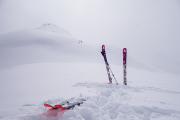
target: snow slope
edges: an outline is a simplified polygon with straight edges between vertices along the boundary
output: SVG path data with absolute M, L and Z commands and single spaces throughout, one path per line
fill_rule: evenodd
M 88 78 L 87 72 L 84 77 L 81 77 L 81 80 L 77 80 L 77 75 L 76 77 L 72 74 L 76 81 L 70 81 L 73 83 L 66 85 L 66 81 L 57 81 L 60 83 L 64 84 L 58 86 L 62 86 L 55 89 L 57 90 L 48 89 L 48 92 L 44 89 L 45 93 L 40 96 L 36 96 L 35 103 L 24 101 L 25 103 L 22 105 L 17 106 L 16 112 L 10 113 L 6 112 L 1 115 L 3 120 L 6 119 L 11 119 L 20 120 L 24 119 L 29 120 L 55 120 L 53 119 L 62 120 L 105 120 L 103 119 L 112 120 L 117 120 L 121 119 L 130 120 L 179 120 L 180 116 L 180 105 L 179 101 L 180 95 L 178 85 L 170 89 L 170 86 L 174 84 L 170 84 L 171 82 L 176 82 L 177 85 L 180 82 L 174 79 L 169 80 L 161 79 L 160 75 L 156 74 L 156 76 L 159 76 L 159 79 L 153 79 L 153 77 L 149 76 L 149 79 L 144 79 L 139 81 L 137 75 L 137 70 L 129 69 L 130 75 L 137 76 L 133 78 L 135 79 L 129 78 L 129 86 L 115 85 L 110 85 L 105 83 L 102 79 L 98 82 L 93 79 L 100 78 L 98 74 L 95 78 L 88 81 L 82 81 Z M 62 117 L 61 113 L 55 117 L 48 117 L 44 115 L 47 111 L 43 106 L 43 103 L 48 100 L 49 101 L 56 101 L 57 104 L 59 99 L 75 97 L 80 97 L 78 96 L 84 97 L 88 100 L 82 105 L 72 110 L 70 110 L 64 113 Z M 148 75 L 152 75 L 148 72 L 144 73 Z M 140 81 L 141 81 L 143 85 L 139 85 Z M 168 84 L 164 84 L 165 80 L 169 84 Z M 71 80 L 71 77 L 68 77 L 68 80 Z M 25 98 L 29 100 L 34 98 Z M 55 67 L 51 63 L 51 67 Z M 73 64 L 70 68 L 74 68 Z M 88 69 L 87 64 L 84 64 Z M 40 92 L 40 87 L 37 92 Z M 48 93 L 53 93 L 48 96 Z M 46 96 L 43 101 L 43 96 Z M 154 81 L 159 80 L 158 83 Z M 100 67 L 101 65 L 95 65 Z M 54 78 L 57 79 L 58 76 Z M 67 88 L 62 88 L 64 86 Z M 116 67 L 112 67 L 116 69 Z M 77 83 L 77 81 L 81 81 Z M 5 109 L 1 110 L 4 111 Z
M 37 0 L 0 0 L 0 107 L 0 120 L 92 120 L 180 120 L 180 66 L 180 51 L 179 46 L 180 32 L 180 4 L 179 0 L 112 0 Z M 55 117 L 50 117 L 46 116 L 48 110 L 43 107 L 43 103 L 47 101 L 53 103 L 57 103 L 64 99 L 67 99 L 80 96 L 87 99 L 82 106 L 66 112 Z M 101 44 L 106 44 L 107 56 L 113 71 L 120 85 L 108 85 L 104 62 L 100 52 L 101 48 Z M 128 86 L 122 86 L 122 47 L 127 47 L 128 51 L 128 57 L 127 74 Z
M 89 71 L 93 71 L 96 67 L 93 63 L 96 59 L 101 57 L 95 57 L 94 50 L 89 49 L 89 46 L 85 45 L 72 37 L 70 33 L 63 29 L 55 25 L 47 23 L 49 24 L 44 24 L 39 27 L 7 33 L 0 35 L 0 53 L 1 57 L 0 64 L 0 77 L 1 81 L 0 88 L 0 97 L 1 95 L 0 103 L 1 107 L 0 112 L 1 119 L 7 116 L 13 116 L 20 112 L 18 107 L 24 104 L 39 103 L 37 102 L 56 97 L 70 98 L 69 97 L 80 95 L 82 90 L 86 93 L 90 93 L 85 89 L 77 90 L 73 90 L 72 85 L 76 83 L 80 80 L 87 81 L 91 79 L 97 80 L 94 73 Z M 86 75 L 91 75 L 92 77 L 87 78 Z
M 25 30 L 8 33 L 4 34 L 0 36 L 0 52 L 2 59 L 1 58 L 0 68 L 5 67 L 9 67 L 20 64 L 24 64 L 37 62 L 41 61 L 50 61 L 54 60 L 55 61 L 62 56 L 58 53 L 60 53 L 67 54 L 75 49 L 78 45 L 75 40 L 74 41 L 72 37 L 67 37 L 67 35 L 66 31 L 59 30 L 56 26 L 46 24 L 32 30 Z
M 0 53 L 1 57 L 0 62 L 0 78 L 1 82 L 0 87 L 0 119 L 5 120 L 52 120 L 56 119 L 73 120 L 117 120 L 121 119 L 130 120 L 180 120 L 180 105 L 179 100 L 180 98 L 179 75 L 162 72 L 158 72 L 158 70 L 152 71 L 147 67 L 145 67 L 150 65 L 142 64 L 137 60 L 131 59 L 131 56 L 128 56 L 128 86 L 122 86 L 122 67 L 121 62 L 118 62 L 116 55 L 122 55 L 116 51 L 121 51 L 121 47 L 117 50 L 107 47 L 107 54 L 111 64 L 112 69 L 120 85 L 107 85 L 107 77 L 103 59 L 100 53 L 101 45 L 93 46 L 88 45 L 73 38 L 71 34 L 65 30 L 55 25 L 49 23 L 34 28 L 6 33 L 0 35 Z M 87 98 L 87 100 L 84 104 L 72 110 L 65 112 L 63 116 L 60 115 L 55 117 L 50 118 L 44 115 L 47 111 L 43 106 L 44 101 L 54 101 L 58 102 L 59 99 L 66 99 L 79 96 Z M 141 67 L 132 65 L 136 63 L 140 63 Z
M 132 60 L 137 62 L 133 65 L 137 67 L 141 65 L 141 68 L 149 69 L 149 65 L 157 70 L 169 73 L 180 74 L 180 54 L 179 45 L 180 33 L 179 35 L 180 27 L 180 13 L 179 15 L 180 7 L 179 0 L 159 0 L 155 1 L 147 0 L 136 0 L 138 1 L 130 0 L 116 0 L 112 1 L 106 0 L 59 0 L 30 0 L 32 1 L 24 0 L 1 0 L 0 5 L 0 33 L 20 29 L 27 28 L 44 23 L 48 22 L 56 24 L 66 29 L 71 32 L 74 37 L 81 40 L 95 44 L 105 44 L 113 46 L 113 51 L 115 45 L 118 52 L 121 47 L 127 47 L 129 51 L 128 55 L 131 55 Z M 116 60 L 120 59 L 119 56 L 120 53 L 111 58 L 117 57 Z M 116 51 L 112 53 L 116 55 Z

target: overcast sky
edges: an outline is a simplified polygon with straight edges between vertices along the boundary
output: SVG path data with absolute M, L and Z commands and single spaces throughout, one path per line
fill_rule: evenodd
M 130 50 L 130 54 L 134 57 L 138 56 L 137 59 L 144 61 L 149 61 L 146 63 L 156 64 L 156 66 L 168 69 L 176 72 L 180 71 L 180 69 L 176 66 L 180 64 L 180 51 L 179 47 L 180 33 L 180 0 L 0 0 L 0 33 L 1 33 L 18 29 L 29 28 L 39 26 L 44 23 L 51 23 L 56 24 L 61 27 L 69 31 L 75 38 L 88 42 L 95 44 L 99 44 L 104 43 L 111 45 L 118 48 L 126 47 Z

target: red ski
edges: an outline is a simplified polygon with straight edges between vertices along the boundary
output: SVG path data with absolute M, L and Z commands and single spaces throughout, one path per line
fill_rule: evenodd
M 123 71 L 124 75 L 123 73 L 124 81 L 124 85 L 127 85 L 127 77 L 126 79 L 127 73 L 126 69 L 127 57 L 127 49 L 125 48 L 123 48 Z

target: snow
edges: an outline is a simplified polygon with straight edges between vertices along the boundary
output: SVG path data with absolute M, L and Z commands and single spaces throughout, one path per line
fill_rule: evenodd
M 72 110 L 67 111 L 63 115 L 60 111 L 58 116 L 54 117 L 49 117 L 45 116 L 46 110 L 43 108 L 42 103 L 38 105 L 34 106 L 30 105 L 21 106 L 21 111 L 20 115 L 15 114 L 15 118 L 10 117 L 6 119 L 14 119 L 43 120 L 50 119 L 55 120 L 53 119 L 72 120 L 101 120 L 105 119 L 112 120 L 124 119 L 129 120 L 148 120 L 146 119 L 153 120 L 165 120 L 169 119 L 174 120 L 178 120 L 180 116 L 179 105 L 180 107 L 179 101 L 174 101 L 179 99 L 179 93 L 172 91 L 167 91 L 162 89 L 158 90 L 155 88 L 150 88 L 146 87 L 142 88 L 128 86 L 128 87 L 121 85 L 114 85 L 116 84 L 111 85 L 103 83 L 98 83 L 94 82 L 94 83 L 85 82 L 83 83 L 77 83 L 74 87 L 84 87 L 90 89 L 96 89 L 96 95 L 90 96 L 86 98 L 87 100 L 80 107 L 76 107 Z M 49 100 L 54 103 L 61 102 L 57 99 L 51 100 L 53 99 Z
M 36 2 L 26 1 L 26 4 L 23 0 L 11 1 L 0 0 L 0 26 L 0 60 L 0 120 L 180 120 L 180 99 L 179 52 L 178 39 L 180 38 L 178 33 L 179 29 L 179 19 L 178 15 L 179 5 L 177 1 L 172 2 L 169 4 L 160 0 L 155 5 L 156 2 L 137 2 L 128 1 L 121 5 L 114 3 L 124 3 L 115 1 L 111 2 L 103 1 L 104 4 L 99 0 L 95 6 L 93 2 L 82 1 L 74 2 L 69 6 L 72 1 L 60 2 L 57 1 L 52 3 L 53 15 L 49 13 L 47 7 L 50 2 L 44 0 Z M 52 111 L 48 111 L 42 104 L 49 103 L 53 105 L 60 103 L 64 100 L 68 100 L 72 98 L 82 98 L 86 99 L 83 104 L 72 109 L 64 112 L 58 110 Z M 109 84 L 103 59 L 100 52 L 101 50 L 102 41 L 106 46 L 108 60 L 115 75 L 119 83 L 117 86 L 113 80 L 113 84 Z M 123 85 L 122 47 L 127 47 L 128 52 L 127 63 L 127 86 Z M 119 10 L 127 12 L 121 12 L 120 17 L 115 13 Z M 40 18 L 36 24 L 32 24 L 37 20 L 35 17 Z M 17 8 L 17 10 L 11 9 L 7 11 L 8 7 L 13 8 Z M 39 5 L 43 7 L 39 11 Z M 93 8 L 87 10 L 90 5 Z M 167 8 L 173 9 L 169 12 Z M 86 22 L 81 20 L 89 19 Z M 150 9 L 153 5 L 155 9 Z M 43 11 L 44 15 L 39 15 Z M 95 21 L 96 17 L 100 21 Z M 98 39 L 107 39 L 105 41 Z M 120 8 L 116 10 L 118 5 Z M 159 16 L 152 20 L 155 16 Z M 56 19 L 48 19 L 48 17 Z M 74 9 L 67 9 L 69 7 Z M 33 15 L 37 12 L 39 14 Z M 59 19 L 58 25 L 56 24 Z M 105 19 L 104 23 L 102 19 Z
M 1 98 L 0 101 L 0 119 L 5 120 L 19 120 L 23 119 L 32 120 L 60 119 L 67 120 L 117 120 L 121 119 L 130 120 L 168 120 L 166 119 L 176 120 L 180 119 L 180 107 L 179 98 L 180 100 L 179 76 L 175 74 L 151 71 L 145 68 L 141 69 L 130 64 L 127 69 L 128 81 L 128 86 L 122 86 L 122 65 L 113 63 L 111 67 L 120 85 L 110 84 L 106 84 L 108 82 L 103 59 L 100 53 L 101 45 L 99 50 L 90 45 L 83 44 L 79 44 L 78 40 L 74 39 L 71 34 L 55 25 L 47 23 L 35 28 L 29 29 L 7 33 L 0 36 L 1 61 L 0 78 L 1 76 L 0 93 Z M 63 100 L 81 97 L 88 99 L 80 106 L 65 112 L 57 112 L 58 116 L 48 116 L 48 111 L 43 107 L 43 103 L 48 101 L 52 104 L 60 103 Z
M 12 119 L 19 120 L 23 119 L 32 120 L 58 119 L 69 120 L 73 119 L 74 120 L 100 120 L 104 119 L 115 120 L 121 119 L 134 120 L 144 120 L 149 119 L 153 120 L 160 119 L 164 120 L 168 119 L 177 120 L 180 118 L 180 105 L 179 100 L 180 96 L 179 83 L 178 79 L 170 79 L 166 77 L 166 74 L 160 75 L 162 74 L 152 73 L 130 68 L 128 70 L 128 86 L 121 85 L 122 81 L 118 81 L 120 85 L 116 85 L 114 84 L 110 85 L 106 83 L 107 79 L 104 64 L 90 63 L 35 63 L 23 65 L 6 70 L 1 70 L 1 78 L 7 81 L 1 87 L 1 96 L 1 120 Z M 59 115 L 54 118 L 50 118 L 42 115 L 48 111 L 42 105 L 48 100 L 55 104 L 61 101 L 58 99 L 68 99 L 72 97 L 77 97 L 82 96 L 88 99 L 79 107 L 75 107 L 75 109 L 67 111 L 63 115 Z M 140 78 L 138 73 L 142 73 L 148 75 L 149 79 L 145 77 Z M 120 66 L 112 66 L 113 70 L 118 71 Z M 153 79 L 154 75 L 165 79 Z M 117 76 L 118 80 L 122 80 L 119 75 Z M 81 69 L 76 70 L 81 65 Z M 8 88 L 3 88 L 3 86 L 8 86 Z
M 126 88 L 123 86 L 108 85 L 98 84 L 93 84 L 91 85 L 87 84 L 82 85 L 85 86 L 89 86 L 93 87 L 98 88 L 100 92 L 98 96 L 87 99 L 91 102 L 85 102 L 83 106 L 78 108 L 74 111 L 72 111 L 77 113 L 73 116 L 73 118 L 80 119 L 77 117 L 81 116 L 81 120 L 82 119 L 90 120 L 95 119 L 99 120 L 104 119 L 110 119 L 114 120 L 123 119 L 132 120 L 130 119 L 137 120 L 158 119 L 162 119 L 168 117 L 171 119 L 179 119 L 180 112 L 177 111 L 172 109 L 163 108 L 163 104 L 160 108 L 160 105 L 155 105 L 156 101 L 147 102 L 144 98 L 147 93 L 152 90 L 143 91 L 143 96 L 139 96 L 138 93 L 137 88 L 131 88 L 133 87 Z M 73 114 L 70 112 L 71 113 L 66 112 L 64 116 L 64 119 L 69 119 L 69 115 L 68 114 Z M 135 94 L 138 96 L 133 96 L 131 95 Z M 139 99 L 143 99 L 140 102 Z M 149 106 L 148 103 L 152 103 Z M 88 116 L 85 114 L 89 113 Z M 156 94 L 156 92 L 153 93 Z M 132 102 L 135 101 L 137 102 Z M 67 117 L 66 116 L 67 113 Z

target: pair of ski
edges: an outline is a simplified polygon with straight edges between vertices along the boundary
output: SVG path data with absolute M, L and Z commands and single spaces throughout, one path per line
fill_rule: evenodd
M 116 84 L 118 85 L 118 83 L 113 73 L 107 60 L 105 48 L 105 45 L 102 45 L 102 49 L 101 53 L 104 59 L 106 67 L 106 69 L 109 81 L 109 84 L 112 84 L 112 80 L 111 73 L 114 79 Z M 124 85 L 127 85 L 127 80 L 126 76 L 127 76 L 126 68 L 127 54 L 127 49 L 125 48 L 123 48 L 123 74 L 124 72 L 123 76 L 124 80 Z
M 58 109 L 64 111 L 62 110 L 67 110 L 72 109 L 76 106 L 81 106 L 79 105 L 83 104 L 84 101 L 87 101 L 83 98 L 81 98 L 74 100 L 75 99 L 71 100 L 73 99 L 67 100 L 66 100 L 58 104 L 54 105 L 48 104 L 49 103 L 44 103 L 44 107 L 48 108 L 50 110 L 54 110 Z

